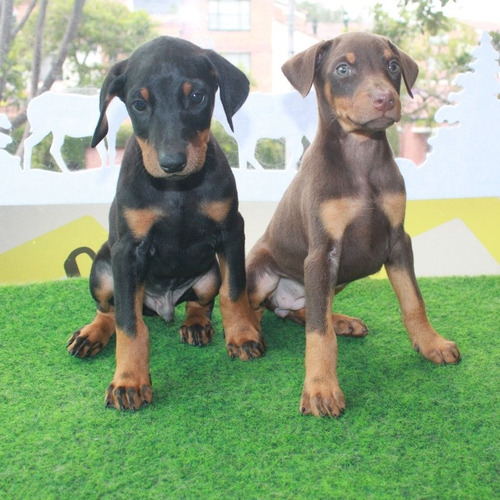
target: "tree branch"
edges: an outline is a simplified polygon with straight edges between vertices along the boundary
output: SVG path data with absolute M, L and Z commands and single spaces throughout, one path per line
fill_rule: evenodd
M 39 91 L 39 93 L 43 93 L 51 88 L 53 84 L 61 73 L 63 64 L 67 57 L 69 51 L 69 47 L 76 35 L 79 22 L 80 22 L 84 5 L 86 0 L 75 0 L 71 17 L 60 45 L 59 52 L 52 66 Z
M 14 28 L 12 32 L 12 39 L 20 32 L 26 23 L 37 4 L 37 0 L 32 0 L 24 16 L 20 21 Z

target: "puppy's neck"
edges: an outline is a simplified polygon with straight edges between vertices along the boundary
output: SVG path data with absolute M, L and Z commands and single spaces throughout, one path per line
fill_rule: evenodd
M 358 130 L 346 132 L 342 127 L 340 123 L 333 121 L 327 124 L 324 121 L 320 121 L 317 134 L 317 140 L 324 144 L 328 144 L 328 149 L 334 148 L 341 152 L 345 152 L 346 154 L 353 153 L 358 149 L 363 150 L 366 155 L 368 151 L 373 150 L 372 154 L 377 154 L 377 152 L 382 152 L 386 154 L 387 150 L 390 150 L 385 130 L 374 131 L 364 130 Z

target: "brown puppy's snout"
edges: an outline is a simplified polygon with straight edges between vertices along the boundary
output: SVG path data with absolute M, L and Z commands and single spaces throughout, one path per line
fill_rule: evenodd
M 395 95 L 392 91 L 384 89 L 375 89 L 370 93 L 370 97 L 373 105 L 377 110 L 384 112 L 392 110 L 395 107 L 396 101 Z

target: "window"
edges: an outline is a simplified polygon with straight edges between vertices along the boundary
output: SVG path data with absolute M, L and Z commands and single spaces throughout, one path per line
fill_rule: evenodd
M 208 25 L 210 30 L 225 30 L 229 31 L 246 30 L 250 30 L 250 0 L 208 0 Z

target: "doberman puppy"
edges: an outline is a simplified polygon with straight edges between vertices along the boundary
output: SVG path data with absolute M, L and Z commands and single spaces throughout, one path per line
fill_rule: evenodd
M 248 95 L 250 83 L 243 73 L 214 51 L 202 49 L 187 41 L 169 37 L 159 37 L 139 47 L 129 58 L 112 67 L 103 84 L 100 96 L 100 116 L 92 142 L 95 147 L 107 134 L 106 108 L 115 96 L 125 103 L 135 131 L 126 147 L 114 199 L 109 214 L 109 236 L 94 260 L 90 277 L 91 293 L 97 304 L 97 313 L 93 322 L 76 331 L 68 341 L 68 352 L 77 357 L 93 356 L 102 350 L 116 329 L 116 372 L 105 394 L 105 405 L 119 409 L 137 409 L 153 400 L 149 368 L 149 333 L 143 318 L 143 308 L 162 316 L 167 322 L 173 320 L 174 306 L 186 302 L 186 316 L 180 331 L 181 341 L 195 345 L 206 345 L 213 337 L 211 317 L 214 300 L 220 289 L 220 303 L 227 349 L 230 356 L 245 359 L 261 356 L 264 346 L 259 325 L 249 306 L 246 284 L 244 252 L 244 222 L 239 212 L 235 181 L 227 160 L 210 131 L 215 95 L 218 90 L 229 123 Z
M 300 405 L 300 413 L 321 416 L 339 416 L 346 408 L 337 377 L 337 335 L 365 336 L 368 331 L 362 320 L 331 313 L 333 297 L 348 283 L 376 272 L 384 265 L 401 307 L 403 320 L 414 348 L 434 363 L 456 363 L 461 358 L 457 346 L 439 335 L 429 323 L 414 273 L 411 241 L 404 229 L 406 199 L 404 181 L 393 158 L 384 130 L 401 118 L 399 92 L 401 80 L 405 82 L 409 95 L 418 73 L 418 65 L 385 37 L 362 33 L 350 33 L 317 44 L 287 61 L 281 69 L 302 96 L 306 96 L 314 83 L 318 102 L 319 122 L 317 134 L 304 156 L 301 167 L 282 199 L 266 231 L 247 257 L 247 278 L 250 304 L 260 318 L 266 307 L 282 318 L 287 317 L 306 326 L 305 380 Z

